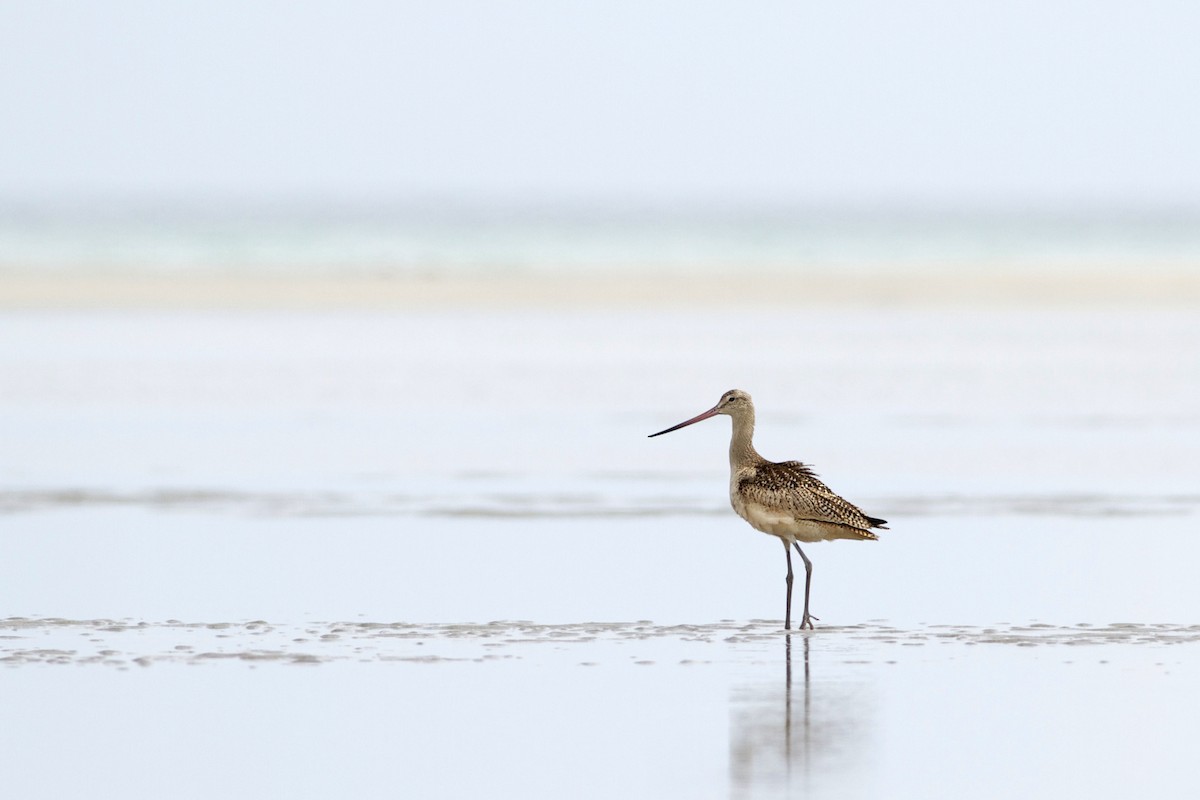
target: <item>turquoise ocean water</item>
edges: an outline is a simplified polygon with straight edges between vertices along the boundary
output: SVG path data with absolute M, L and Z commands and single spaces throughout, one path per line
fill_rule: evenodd
M 1064 272 L 1145 270 L 1192 271 L 1200 268 L 1200 211 L 1096 211 L 842 210 L 817 208 L 713 209 L 464 206 L 443 204 L 363 205 L 98 205 L 0 207 L 0 274 L 275 274 L 449 277 L 482 275 L 659 273 L 680 275 L 750 269 L 765 272 L 888 272 L 987 269 Z

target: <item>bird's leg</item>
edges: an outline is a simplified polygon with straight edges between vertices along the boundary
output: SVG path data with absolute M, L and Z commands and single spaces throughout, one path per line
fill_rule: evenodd
M 803 561 L 806 569 L 806 580 L 803 615 L 800 627 L 802 630 L 806 625 L 809 629 L 813 629 L 813 625 L 812 620 L 819 619 L 809 614 L 809 597 L 811 585 L 812 567 L 811 562 L 801 549 L 798 543 L 792 542 L 793 545 Z M 789 555 L 789 570 L 790 568 L 790 553 Z
M 786 585 L 787 589 L 786 598 L 785 629 L 791 629 L 790 618 L 793 583 L 793 571 L 788 542 L 784 539 L 785 554 L 787 558 L 788 571 L 786 577 Z

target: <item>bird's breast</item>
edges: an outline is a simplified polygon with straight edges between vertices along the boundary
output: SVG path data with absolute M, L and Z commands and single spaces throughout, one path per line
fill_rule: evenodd
M 762 532 L 786 538 L 790 537 L 790 530 L 795 521 L 792 515 L 785 510 L 771 507 L 753 499 L 746 490 L 748 481 L 754 477 L 754 471 L 749 469 L 732 471 L 730 486 L 730 494 L 731 504 L 736 513 L 753 527 Z

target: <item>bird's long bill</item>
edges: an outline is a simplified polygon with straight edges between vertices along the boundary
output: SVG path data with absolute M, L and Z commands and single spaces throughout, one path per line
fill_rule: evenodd
M 648 436 L 650 438 L 674 431 L 715 416 L 718 412 L 718 407 L 715 407 L 695 417 L 680 423 L 674 426 L 656 433 Z

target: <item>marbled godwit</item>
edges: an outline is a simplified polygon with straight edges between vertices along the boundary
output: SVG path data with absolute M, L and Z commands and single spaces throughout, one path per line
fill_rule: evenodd
M 872 540 L 878 539 L 871 528 L 886 528 L 886 520 L 866 516 L 860 509 L 833 492 L 818 478 L 809 466 L 796 461 L 772 462 L 765 459 L 755 450 L 752 440 L 755 418 L 754 408 L 750 395 L 742 390 L 729 390 L 711 410 L 650 436 L 659 436 L 720 414 L 732 417 L 732 433 L 729 452 L 730 466 L 730 499 L 735 512 L 757 530 L 779 537 L 783 543 L 788 563 L 785 629 L 790 629 L 793 576 L 790 546 L 794 546 L 806 568 L 804 608 L 800 629 L 813 627 L 809 606 L 812 565 L 798 543 L 839 539 Z

